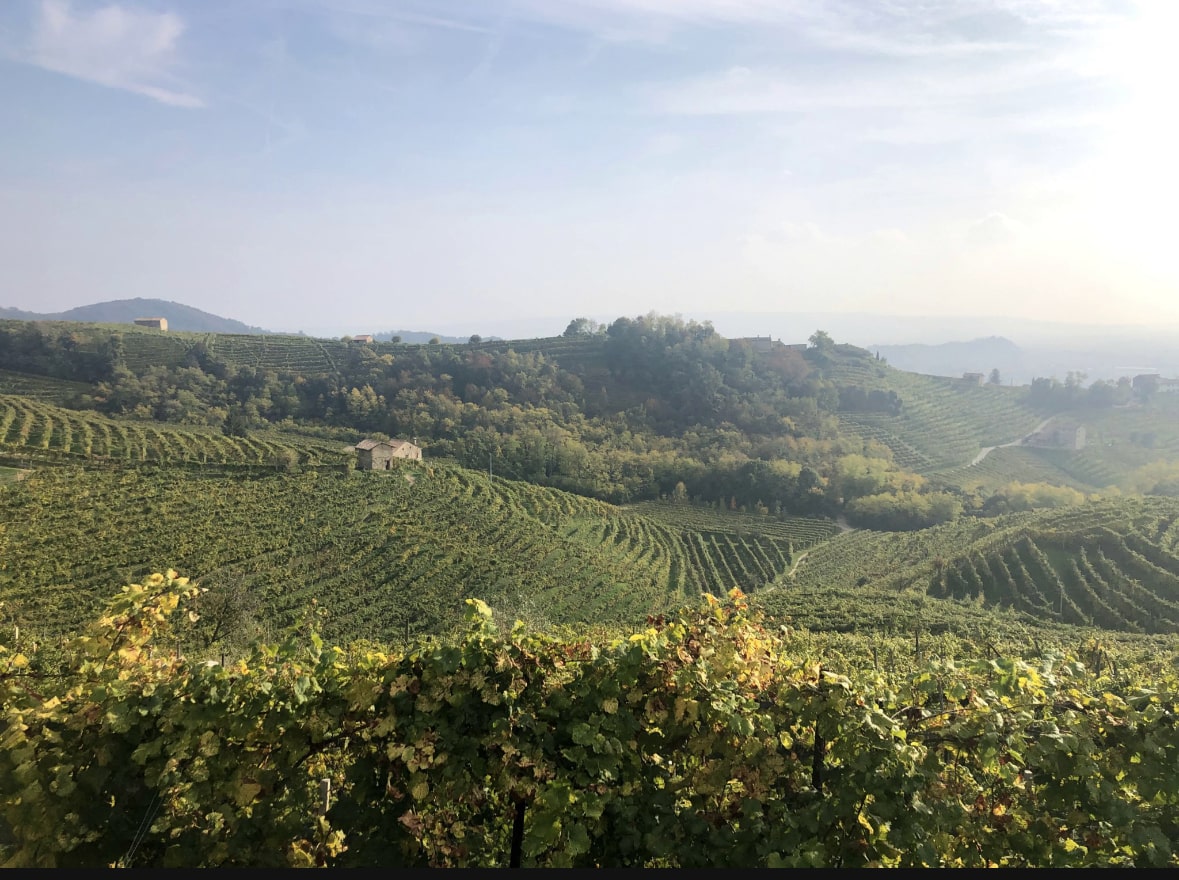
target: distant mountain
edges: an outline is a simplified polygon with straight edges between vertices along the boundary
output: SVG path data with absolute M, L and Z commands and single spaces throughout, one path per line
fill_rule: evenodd
M 231 319 L 221 317 L 183 304 L 157 299 L 134 298 L 97 303 L 78 307 L 59 313 L 35 313 L 9 308 L 0 308 L 0 319 L 72 321 L 94 323 L 131 324 L 136 318 L 151 317 L 162 317 L 167 319 L 170 330 L 192 332 L 261 334 L 269 331 Z
M 901 370 L 932 375 L 956 377 L 968 372 L 979 372 L 989 374 L 992 369 L 999 369 L 1001 376 L 1021 372 L 1025 355 L 1020 347 L 1004 337 L 994 336 L 965 342 L 950 342 L 936 345 L 920 344 L 898 345 L 867 345 L 869 351 L 877 353 L 891 365 Z
M 470 337 L 449 336 L 431 332 L 400 330 L 378 333 L 373 336 L 376 341 L 390 341 L 394 336 L 399 337 L 402 342 L 415 344 L 428 343 L 430 339 L 437 337 L 441 343 L 452 344 L 464 344 L 470 341 Z M 497 341 L 499 337 L 490 336 L 483 337 L 483 341 Z

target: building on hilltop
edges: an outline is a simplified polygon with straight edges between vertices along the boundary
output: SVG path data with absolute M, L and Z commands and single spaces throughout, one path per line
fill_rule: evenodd
M 370 334 L 359 334 L 351 337 L 351 342 L 362 343 L 366 343 L 370 344 L 374 342 L 374 337 Z
M 1132 387 L 1135 392 L 1141 395 L 1157 393 L 1179 393 L 1179 378 L 1166 378 L 1157 373 L 1137 374 L 1132 380 Z
M 134 324 L 138 326 L 164 331 L 168 331 L 168 322 L 166 318 L 160 317 L 147 317 L 134 319 Z
M 770 336 L 761 337 L 761 335 L 756 337 L 751 337 L 737 338 L 731 341 L 748 344 L 754 351 L 763 352 L 768 352 L 772 350 L 773 345 L 773 341 Z
M 978 372 L 964 372 L 962 376 L 962 381 L 969 385 L 984 386 L 986 378 L 984 373 Z
M 357 467 L 361 470 L 390 470 L 394 459 L 421 460 L 422 452 L 418 446 L 408 441 L 400 440 L 385 441 L 370 439 L 364 439 L 354 447 L 358 456 Z
M 1158 390 L 1161 378 L 1156 372 L 1151 374 L 1139 374 L 1132 378 L 1132 387 L 1134 391 L 1140 394 L 1152 393 Z

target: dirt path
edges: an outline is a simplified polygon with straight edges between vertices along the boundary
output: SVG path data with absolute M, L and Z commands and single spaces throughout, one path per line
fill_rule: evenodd
M 1030 432 L 1013 441 L 995 446 L 982 448 L 969 465 L 972 467 L 978 465 L 993 451 L 998 448 L 1005 448 L 1019 445 L 1033 435 L 1041 431 L 1051 422 L 1053 417 L 1049 417 L 1043 421 L 1035 428 Z
M 803 551 L 796 557 L 790 570 L 784 575 L 787 577 L 793 577 L 799 567 L 808 555 L 808 551 Z

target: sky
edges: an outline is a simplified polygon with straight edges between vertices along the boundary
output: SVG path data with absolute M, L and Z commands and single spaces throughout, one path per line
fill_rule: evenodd
M 657 312 L 706 319 L 717 313 L 828 312 L 1145 324 L 1179 322 L 1179 252 L 1172 235 L 1179 196 L 1179 125 L 1172 110 L 1179 4 L 1165 0 L 424 0 L 127 0 L 3 0 L 0 20 L 0 305 L 44 312 L 136 296 L 173 300 L 270 329 L 326 334 L 420 328 L 474 332 L 545 318 L 557 333 L 576 315 L 603 318 Z

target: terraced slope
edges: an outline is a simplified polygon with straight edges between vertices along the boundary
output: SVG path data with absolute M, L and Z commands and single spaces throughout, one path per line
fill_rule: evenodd
M 1072 461 L 1079 453 L 1062 450 L 1043 450 L 1024 447 L 995 448 L 980 464 L 934 471 L 926 475 L 931 482 L 989 494 L 1014 481 L 1029 483 L 1045 483 L 1072 488 L 1084 492 L 1094 492 L 1101 484 L 1087 482 L 1074 475 L 1078 472 Z
M 984 606 L 1009 608 L 1033 619 L 1134 632 L 1179 633 L 1179 500 L 1160 498 L 1135 498 L 1104 501 L 1056 511 L 1014 514 L 992 520 L 967 520 L 910 534 L 859 532 L 843 535 L 813 549 L 781 592 L 797 587 L 843 589 L 860 586 L 876 594 L 919 591 L 935 598 L 965 599 Z
M 755 587 L 785 570 L 790 562 L 788 542 L 771 536 L 681 529 L 596 501 L 445 465 L 408 465 L 390 473 L 323 473 L 215 478 L 173 469 L 91 471 L 65 467 L 37 472 L 20 482 L 0 486 L 0 597 L 38 632 L 53 634 L 77 625 L 99 610 L 113 582 L 127 582 L 165 566 L 198 573 L 210 584 L 240 583 L 262 601 L 262 618 L 276 630 L 299 621 L 314 596 L 330 614 L 326 629 L 333 638 L 398 639 L 407 626 L 437 631 L 457 620 L 464 598 L 477 595 L 510 615 L 524 612 L 539 622 L 640 620 L 648 613 L 683 604 L 685 593 Z
M 661 501 L 651 501 L 630 505 L 626 509 L 677 528 L 695 531 L 708 531 L 762 535 L 792 544 L 797 551 L 826 540 L 839 532 L 836 522 L 825 518 L 784 516 L 779 518 L 719 510 L 715 508 Z
M 1179 461 L 1179 394 L 1158 394 L 1149 404 L 1070 413 L 1068 417 L 1085 426 L 1087 435 L 1086 448 L 1077 452 L 1044 450 L 1039 453 L 1043 458 L 1075 479 L 1099 487 L 1123 485 L 1136 469 L 1158 461 Z
M 33 458 L 96 458 L 130 462 L 241 464 L 269 465 L 293 455 L 296 463 L 304 465 L 343 464 L 349 461 L 340 444 L 276 432 L 260 432 L 248 437 L 229 437 L 216 430 L 199 426 L 176 426 L 165 423 L 115 420 L 94 412 L 69 410 L 30 397 L 0 395 L 0 454 Z
M 840 413 L 841 430 L 876 440 L 892 448 L 897 464 L 921 474 L 967 465 L 981 448 L 1006 443 L 1031 431 L 1043 418 L 1024 403 L 1023 389 L 970 385 L 954 379 L 902 372 L 874 360 L 842 357 L 824 371 L 837 385 L 896 392 L 904 406 L 899 416 L 880 413 Z
M 13 395 L 31 398 L 39 401 L 57 404 L 63 403 L 78 395 L 92 392 L 92 387 L 84 383 L 46 377 L 5 370 L 0 370 L 0 395 Z

